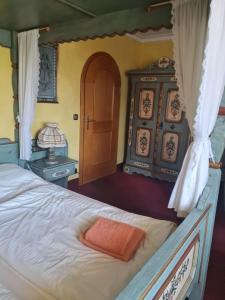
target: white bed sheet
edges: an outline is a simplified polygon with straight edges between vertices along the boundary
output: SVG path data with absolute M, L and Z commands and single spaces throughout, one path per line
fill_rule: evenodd
M 0 300 L 19 300 L 13 293 L 12 291 L 7 288 L 0 282 Z
M 23 174 L 22 178 L 28 182 L 28 178 L 35 177 L 30 189 L 16 194 L 13 198 L 8 197 L 6 201 L 0 204 L 0 258 L 6 262 L 21 277 L 30 282 L 48 298 L 48 296 L 62 300 L 81 300 L 85 299 L 100 300 L 114 299 L 145 262 L 161 245 L 175 227 L 174 222 L 164 221 L 129 213 L 119 209 L 67 190 L 53 184 L 49 184 L 30 172 L 23 173 L 24 170 L 20 170 Z M 87 229 L 99 216 L 102 216 L 134 225 L 145 230 L 147 234 L 144 244 L 140 247 L 135 256 L 130 262 L 123 262 L 84 246 L 77 238 L 82 231 Z M 10 195 L 15 194 L 13 190 L 16 185 L 13 182 Z M 0 181 L 0 195 L 2 184 Z M 15 179 L 11 179 L 10 184 Z

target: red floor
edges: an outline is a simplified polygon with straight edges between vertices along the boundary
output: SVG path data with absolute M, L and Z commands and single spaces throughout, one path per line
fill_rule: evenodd
M 167 219 L 179 223 L 180 221 L 172 210 L 167 209 L 168 200 L 170 196 L 173 186 L 173 184 L 152 179 L 137 175 L 130 175 L 123 173 L 120 169 L 118 172 L 112 175 L 82 186 L 78 186 L 78 180 L 73 180 L 69 182 L 69 189 L 98 200 L 112 205 L 131 212 L 161 219 Z M 211 254 L 206 289 L 204 300 L 225 300 L 225 213 L 220 202 L 217 213 Z

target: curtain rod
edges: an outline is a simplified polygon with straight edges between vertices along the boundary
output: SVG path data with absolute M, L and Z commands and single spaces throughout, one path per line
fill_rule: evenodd
M 39 27 L 39 31 L 42 32 L 49 32 L 50 31 L 50 27 L 48 26 L 40 28 Z
M 34 29 L 38 29 L 40 33 L 41 32 L 49 32 L 50 30 L 50 26 L 45 26 L 47 27 L 42 27 L 38 28 L 34 27 L 36 28 L 30 28 L 25 30 L 21 30 L 17 32 L 19 33 L 24 32 Z
M 150 4 L 147 8 L 148 13 L 149 12 L 153 9 L 158 7 L 170 4 L 171 4 L 171 6 L 173 1 L 171 0 L 169 1 L 162 1 L 164 2 Z

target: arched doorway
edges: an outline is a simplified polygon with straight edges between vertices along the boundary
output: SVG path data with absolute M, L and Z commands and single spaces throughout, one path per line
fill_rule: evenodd
M 91 56 L 87 61 L 83 69 L 81 80 L 81 123 L 80 148 L 79 183 L 83 184 L 114 173 L 116 170 L 117 149 L 118 141 L 119 114 L 120 96 L 120 88 L 121 84 L 120 73 L 117 65 L 113 58 L 108 54 L 103 52 L 98 52 Z

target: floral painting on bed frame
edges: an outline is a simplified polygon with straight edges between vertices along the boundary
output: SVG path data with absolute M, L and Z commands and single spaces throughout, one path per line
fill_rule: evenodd
M 40 70 L 39 83 L 38 102 L 51 103 L 58 103 L 57 98 L 57 65 L 57 46 L 41 46 L 39 47 L 40 55 Z

